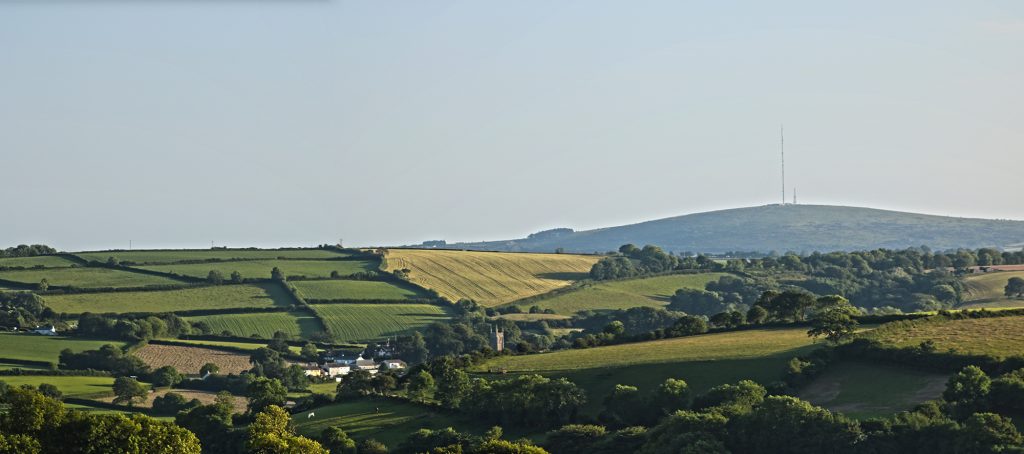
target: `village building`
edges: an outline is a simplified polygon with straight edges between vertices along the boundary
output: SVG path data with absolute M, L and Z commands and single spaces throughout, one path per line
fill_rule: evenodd
M 407 368 L 407 364 L 404 361 L 396 359 L 390 359 L 382 362 L 383 367 L 390 371 L 391 370 L 404 370 Z
M 47 327 L 38 327 L 32 330 L 33 333 L 37 334 L 50 336 L 54 336 L 58 335 L 55 327 L 51 325 Z
M 351 365 L 347 363 L 341 362 L 332 362 L 328 363 L 325 363 L 321 368 L 323 372 L 322 376 L 331 377 L 337 377 L 347 375 L 351 370 Z
M 309 364 L 302 365 L 303 372 L 305 376 L 310 377 L 318 377 L 322 376 L 323 372 L 320 366 L 314 363 Z

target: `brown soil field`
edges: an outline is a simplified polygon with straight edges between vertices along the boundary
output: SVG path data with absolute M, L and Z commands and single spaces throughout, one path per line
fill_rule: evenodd
M 222 374 L 233 373 L 239 373 L 252 367 L 246 355 L 198 347 L 191 347 L 168 345 L 155 345 L 151 344 L 138 349 L 133 353 L 154 369 L 169 365 L 177 369 L 180 373 L 196 375 L 204 364 L 213 363 L 218 365 Z

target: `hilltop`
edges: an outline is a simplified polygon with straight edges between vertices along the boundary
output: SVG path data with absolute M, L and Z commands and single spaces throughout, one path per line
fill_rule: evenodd
M 1006 247 L 1024 241 L 1024 221 L 977 219 L 930 215 L 857 207 L 818 205 L 769 205 L 690 214 L 629 225 L 582 231 L 555 229 L 514 240 L 448 244 L 447 247 L 478 250 L 549 252 L 561 248 L 568 252 L 600 252 L 614 250 L 623 244 L 654 244 L 673 252 L 688 251 L 714 253 L 733 251 L 847 251 L 883 248 L 897 249 L 924 245 L 937 250 L 957 248 Z

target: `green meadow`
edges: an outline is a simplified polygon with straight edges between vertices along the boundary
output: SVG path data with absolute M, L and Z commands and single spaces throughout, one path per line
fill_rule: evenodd
M 210 249 L 208 250 L 195 250 L 111 251 L 81 252 L 74 254 L 84 260 L 106 262 L 111 256 L 120 261 L 125 261 L 137 264 L 161 264 L 197 260 L 248 260 L 285 258 L 292 259 L 326 259 L 342 257 L 347 255 L 328 250 L 317 249 L 285 250 Z
M 34 285 L 39 283 L 42 279 L 46 279 L 50 286 L 72 286 L 82 288 L 112 288 L 143 287 L 153 285 L 185 285 L 180 281 L 163 277 L 113 269 L 92 267 L 78 267 L 74 268 L 34 269 L 28 270 L 0 271 L 0 279 Z
M 588 310 L 616 310 L 642 306 L 647 307 L 663 307 L 667 305 L 672 295 L 680 288 L 694 288 L 703 289 L 708 282 L 715 281 L 725 273 L 704 273 L 702 274 L 681 274 L 587 284 L 579 289 L 562 293 L 536 301 L 519 304 L 524 309 L 533 306 L 538 306 L 542 309 L 550 309 L 559 314 L 569 315 Z
M 292 305 L 294 301 L 281 285 L 262 284 L 226 285 L 189 288 L 165 291 L 151 291 L 44 295 L 45 304 L 57 312 L 76 313 L 90 312 L 94 313 L 157 312 L 167 312 L 210 309 L 277 307 Z
M 429 304 L 411 304 L 393 303 L 375 304 L 341 303 L 339 304 L 315 304 L 311 306 L 324 321 L 329 331 L 340 341 L 368 341 L 403 334 L 433 322 L 446 320 L 450 317 L 447 309 L 440 306 Z
M 113 377 L 68 376 L 0 376 L 0 381 L 4 382 L 13 387 L 24 385 L 38 386 L 43 383 L 53 384 L 66 396 L 85 398 L 105 396 L 113 394 L 112 386 L 114 381 Z
M 963 354 L 990 355 L 1001 357 L 1020 355 L 1024 350 L 1024 316 L 999 317 L 953 320 L 939 317 L 888 323 L 864 335 L 888 345 L 899 347 L 917 346 L 926 341 L 931 340 L 938 351 L 947 351 L 951 349 Z
M 1024 306 L 1024 300 L 1015 298 L 1007 298 L 1004 294 L 1004 289 L 1009 279 L 1013 277 L 1019 277 L 1024 278 L 1024 271 L 1002 271 L 970 275 L 964 279 L 965 292 L 964 296 L 965 304 L 961 307 L 968 308 L 993 308 L 1020 307 Z
M 301 296 L 307 299 L 329 300 L 336 299 L 396 300 L 425 297 L 424 293 L 410 286 L 400 286 L 389 282 L 375 281 L 333 280 L 319 280 L 295 281 L 291 283 L 298 291 Z
M 210 325 L 213 332 L 219 334 L 226 330 L 236 336 L 247 337 L 254 335 L 261 338 L 268 339 L 272 338 L 275 332 L 280 331 L 299 338 L 306 338 L 322 330 L 319 321 L 311 314 L 305 311 L 297 312 L 244 313 L 230 314 L 224 314 L 190 317 L 186 317 L 187 321 L 194 322 L 203 321 Z
M 10 258 L 0 258 L 0 268 L 9 267 L 22 267 L 29 268 L 41 266 L 44 267 L 68 267 L 74 264 L 74 263 L 62 257 L 53 255 L 49 256 L 20 257 Z
M 390 448 L 395 448 L 413 432 L 421 428 L 436 429 L 455 427 L 460 430 L 478 434 L 488 429 L 468 418 L 461 418 L 437 411 L 429 407 L 395 399 L 381 398 L 361 398 L 314 409 L 312 418 L 308 417 L 309 412 L 301 412 L 293 415 L 292 421 L 298 434 L 316 438 L 327 427 L 339 427 L 355 439 L 360 440 L 372 438 L 384 443 Z
M 343 276 L 359 272 L 374 270 L 377 266 L 369 261 L 357 260 L 253 260 L 249 261 L 217 262 L 189 264 L 177 264 L 142 266 L 138 268 L 200 278 L 206 278 L 211 270 L 216 270 L 222 273 L 226 280 L 235 271 L 239 272 L 243 278 L 258 278 L 269 279 L 273 268 L 277 267 L 283 271 L 286 276 L 304 276 L 312 278 L 323 278 L 330 277 L 332 271 L 336 271 Z
M 940 397 L 948 379 L 948 374 L 940 374 L 901 367 L 860 362 L 842 362 L 830 366 L 811 383 L 800 390 L 798 397 L 819 406 L 857 418 L 885 417 L 901 411 L 909 410 L 922 402 Z
M 119 346 L 123 346 L 125 342 L 117 341 L 89 340 L 68 338 L 61 336 L 46 336 L 24 333 L 20 334 L 10 333 L 0 333 L 0 363 L 4 359 L 10 359 L 31 361 L 52 362 L 56 363 L 62 350 L 68 348 L 76 352 L 87 350 L 97 349 L 106 344 L 111 344 Z

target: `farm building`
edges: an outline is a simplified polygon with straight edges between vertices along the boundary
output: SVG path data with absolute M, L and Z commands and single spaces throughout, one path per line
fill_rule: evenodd
M 320 377 L 323 372 L 320 366 L 314 363 L 310 364 L 302 365 L 303 372 L 305 376 L 310 377 Z
M 401 360 L 393 359 L 395 360 L 386 360 L 382 362 L 382 365 L 388 369 L 386 370 L 403 370 L 407 368 L 407 364 Z
M 33 333 L 43 335 L 51 336 L 55 336 L 58 334 L 55 327 L 51 325 L 47 327 L 38 327 L 32 330 Z

